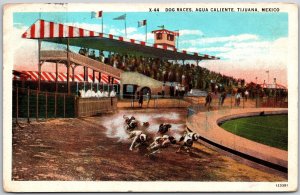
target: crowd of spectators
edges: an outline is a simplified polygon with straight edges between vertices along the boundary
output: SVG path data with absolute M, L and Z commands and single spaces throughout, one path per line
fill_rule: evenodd
M 178 87 L 185 87 L 184 91 L 187 91 L 193 88 L 207 90 L 211 88 L 211 83 L 223 83 L 224 86 L 227 86 L 231 84 L 237 84 L 238 80 L 232 77 L 226 76 L 221 74 L 196 65 L 191 63 L 187 63 L 183 65 L 177 61 L 173 60 L 164 60 L 157 58 L 139 56 L 109 52 L 105 52 L 106 54 L 105 56 L 103 51 L 97 52 L 97 56 L 95 50 L 90 51 L 85 48 L 81 48 L 79 51 L 80 54 L 91 58 L 97 60 L 106 64 L 125 71 L 134 71 L 140 73 L 157 80 L 164 82 L 173 83 L 178 83 L 173 85 L 175 91 L 183 91 L 179 89 L 175 90 L 176 86 Z
M 90 90 L 90 89 L 86 91 L 83 89 L 78 92 L 79 97 L 84 98 L 96 97 L 97 98 L 110 97 L 114 97 L 116 96 L 116 92 L 113 90 L 109 92 L 108 91 L 104 91 L 101 89 L 96 92 L 94 90 Z

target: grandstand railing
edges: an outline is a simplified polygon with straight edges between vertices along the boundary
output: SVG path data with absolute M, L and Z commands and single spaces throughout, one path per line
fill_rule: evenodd
M 213 98 L 211 104 L 205 106 L 205 97 L 193 101 L 194 103 L 190 105 L 187 109 L 188 116 L 190 116 L 199 112 L 204 112 L 216 110 L 233 109 L 243 108 L 241 109 L 249 108 L 260 108 L 264 107 L 283 108 L 288 108 L 288 104 L 287 97 L 274 96 L 270 97 L 266 96 L 262 97 L 257 96 L 253 98 L 249 98 L 243 97 L 240 98 L 240 102 L 238 103 L 236 99 L 233 95 L 228 94 L 225 100 L 223 105 L 221 105 L 219 97 L 219 95 L 213 95 Z
M 113 112 L 117 110 L 117 98 L 115 97 L 105 97 L 101 98 L 77 98 L 76 100 L 76 104 L 75 108 L 77 108 L 76 113 L 76 117 L 84 117 L 93 116 L 102 113 L 106 113 Z
M 96 60 L 90 58 L 76 53 L 70 52 L 69 53 L 70 61 L 77 64 L 86 66 L 87 67 L 103 73 L 118 79 L 120 79 L 121 75 L 123 71 L 121 70 L 105 64 Z M 51 50 L 42 50 L 40 54 L 41 56 L 41 60 L 50 61 L 58 60 L 65 61 L 67 60 L 67 51 Z
M 143 100 L 141 106 L 139 99 L 139 95 L 132 95 L 126 94 L 126 99 L 118 97 L 121 99 L 118 103 L 118 108 L 143 108 L 141 109 L 150 108 L 185 108 L 185 109 L 192 104 L 190 100 L 188 98 L 181 96 L 160 95 L 151 95 L 150 98 L 146 95 L 143 95 Z

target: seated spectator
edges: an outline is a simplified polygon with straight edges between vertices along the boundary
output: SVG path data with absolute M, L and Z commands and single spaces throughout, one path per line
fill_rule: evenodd
M 113 89 L 110 94 L 110 97 L 115 97 L 116 95 L 116 93 Z
M 86 91 L 85 96 L 85 97 L 90 98 L 88 97 L 92 97 L 92 91 L 90 89 Z
M 80 90 L 79 93 L 80 93 L 80 97 L 85 98 L 85 91 L 84 90 Z
M 97 91 L 97 96 L 98 98 L 102 98 L 104 95 L 103 90 L 102 92 L 102 88 L 100 91 Z
M 84 48 L 80 48 L 79 53 L 79 54 L 84 55 L 85 55 L 85 53 Z
M 99 59 L 101 63 L 102 61 L 104 64 L 105 58 L 103 51 L 101 51 L 99 55 Z
M 96 94 L 94 90 L 92 90 L 91 93 L 91 97 L 96 97 Z
M 85 48 L 82 49 L 83 53 L 84 56 L 88 56 L 88 50 Z
M 108 91 L 105 91 L 103 97 L 109 97 L 109 95 Z
M 92 50 L 89 55 L 88 57 L 93 58 L 91 59 L 96 59 L 95 50 Z

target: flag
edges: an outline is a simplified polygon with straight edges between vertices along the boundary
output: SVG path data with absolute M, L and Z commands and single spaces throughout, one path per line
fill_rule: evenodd
M 125 20 L 126 18 L 126 14 L 124 14 L 118 17 L 113 19 L 114 20 Z
M 138 21 L 138 27 L 145 26 L 147 24 L 147 20 L 141 20 L 143 21 Z
M 162 25 L 160 26 L 157 27 L 160 28 L 164 29 L 164 25 Z
M 101 18 L 102 16 L 102 11 L 97 11 L 99 12 L 92 12 L 91 14 L 91 18 Z

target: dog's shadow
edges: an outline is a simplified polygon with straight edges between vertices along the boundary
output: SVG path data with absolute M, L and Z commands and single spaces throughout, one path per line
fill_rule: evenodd
M 189 154 L 190 157 L 197 158 L 209 157 L 213 155 L 207 152 L 203 151 L 202 150 L 193 148 L 193 149 Z

